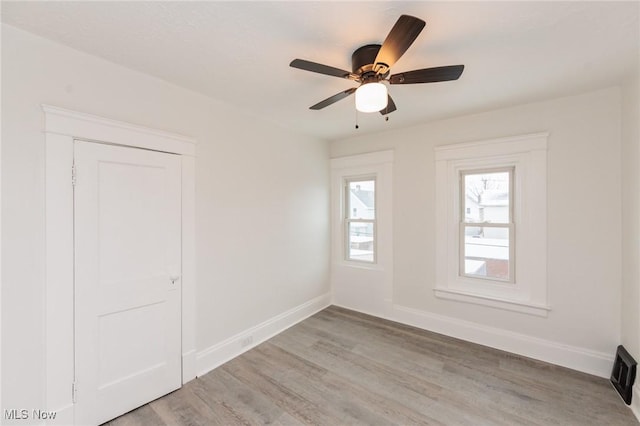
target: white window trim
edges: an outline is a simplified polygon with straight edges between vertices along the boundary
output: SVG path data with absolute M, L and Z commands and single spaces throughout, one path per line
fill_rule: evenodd
M 546 156 L 548 133 L 533 134 L 474 142 L 435 147 L 436 173 L 436 284 L 434 292 L 437 297 L 546 317 L 550 308 L 547 301 L 546 194 Z M 515 237 L 515 250 L 518 264 L 513 283 L 459 276 L 460 192 L 459 178 L 461 170 L 496 168 L 500 167 L 515 167 L 513 190 L 514 194 L 513 221 L 517 230 Z
M 332 230 L 332 262 L 338 265 L 380 271 L 390 271 L 392 267 L 391 215 L 392 211 L 391 197 L 392 185 L 392 169 L 394 154 L 392 150 L 388 150 L 331 159 L 332 178 L 332 204 L 331 208 Z M 345 180 L 362 177 L 367 177 L 376 179 L 376 218 L 374 263 L 355 260 L 347 260 L 345 226 Z

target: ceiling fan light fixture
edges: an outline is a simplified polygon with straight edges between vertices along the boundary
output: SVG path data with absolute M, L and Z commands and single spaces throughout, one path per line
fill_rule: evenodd
M 368 113 L 378 112 L 387 119 L 389 114 L 397 110 L 394 100 L 388 93 L 385 84 L 409 85 L 457 80 L 464 70 L 464 65 L 458 65 L 435 67 L 420 69 L 389 75 L 392 67 L 414 42 L 425 26 L 425 20 L 408 15 L 401 15 L 396 22 L 382 44 L 368 44 L 360 47 L 353 52 L 351 60 L 352 66 L 350 71 L 302 59 L 294 59 L 289 65 L 294 68 L 344 79 L 361 84 L 360 86 L 344 90 L 309 107 L 312 110 L 319 110 L 331 105 L 355 93 L 355 102 L 357 111 Z
M 387 107 L 388 99 L 388 93 L 386 85 L 380 82 L 371 82 L 360 85 L 355 93 L 355 99 L 356 109 L 361 112 L 365 113 L 378 112 Z

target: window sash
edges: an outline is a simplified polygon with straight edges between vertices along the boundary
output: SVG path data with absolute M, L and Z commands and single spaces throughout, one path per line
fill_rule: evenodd
M 515 166 L 503 167 L 463 170 L 459 172 L 459 207 L 458 211 L 459 217 L 459 230 L 458 249 L 459 247 L 458 272 L 459 276 L 468 278 L 507 283 L 511 284 L 515 283 L 515 225 L 513 221 L 514 215 L 514 182 Z M 509 201 L 508 218 L 509 222 L 471 222 L 466 220 L 466 185 L 465 176 L 470 175 L 497 173 L 504 173 L 508 173 L 509 181 Z M 470 227 L 507 229 L 509 237 L 508 240 L 509 247 L 508 256 L 508 278 L 503 278 L 466 273 L 465 261 L 467 257 L 466 254 L 466 229 Z
M 490 224 L 505 225 L 512 224 L 514 216 L 514 181 L 515 167 L 512 166 L 508 167 L 502 167 L 464 170 L 460 171 L 459 188 L 459 218 L 460 223 L 492 225 Z M 509 211 L 508 209 L 509 218 L 509 222 L 467 222 L 465 209 L 466 203 L 466 185 L 465 178 L 467 175 L 488 174 L 491 173 L 508 173 L 509 177 Z
M 354 178 L 348 178 L 344 180 L 344 209 L 343 213 L 344 227 L 343 232 L 344 240 L 343 244 L 344 248 L 344 260 L 351 262 L 360 262 L 368 264 L 375 264 L 377 261 L 377 182 L 375 176 L 362 176 Z M 369 182 L 374 181 L 373 219 L 351 218 L 350 187 L 351 183 L 364 182 Z M 357 223 L 372 224 L 372 236 L 373 240 L 372 245 L 372 260 L 357 259 L 351 256 L 351 237 L 350 233 L 351 225 Z
M 377 217 L 377 185 L 376 178 L 372 176 L 366 176 L 368 177 L 349 178 L 345 179 L 344 184 L 344 200 L 345 208 L 343 212 L 343 218 L 346 220 L 375 220 Z M 374 190 L 373 211 L 374 219 L 351 218 L 351 212 L 350 187 L 351 183 L 365 182 L 369 182 L 374 181 Z
M 345 238 L 344 244 L 345 250 L 345 260 L 352 262 L 360 262 L 370 264 L 375 264 L 377 261 L 377 225 L 375 220 L 369 219 L 346 219 L 345 222 L 344 234 Z M 372 246 L 372 260 L 359 259 L 351 257 L 351 237 L 350 233 L 351 225 L 355 223 L 372 224 L 372 240 L 373 238 Z
M 511 284 L 515 283 L 515 224 L 487 224 L 465 223 L 460 223 L 459 228 L 459 258 L 458 263 L 459 275 L 462 277 L 507 283 Z M 508 242 L 509 246 L 508 255 L 508 278 L 503 278 L 492 276 L 485 276 L 474 274 L 470 274 L 466 273 L 465 262 L 467 257 L 466 252 L 466 228 L 473 227 L 499 228 L 507 229 L 509 236 Z

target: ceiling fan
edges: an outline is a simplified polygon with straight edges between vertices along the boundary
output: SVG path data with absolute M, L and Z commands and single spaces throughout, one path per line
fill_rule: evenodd
M 357 110 L 363 112 L 379 112 L 386 115 L 396 110 L 396 106 L 388 91 L 384 82 L 391 84 L 407 84 L 428 83 L 455 80 L 459 78 L 464 69 L 464 65 L 456 65 L 421 69 L 394 74 L 389 76 L 390 70 L 395 63 L 407 50 L 419 35 L 425 25 L 425 21 L 409 15 L 401 15 L 387 36 L 382 45 L 374 44 L 365 45 L 355 50 L 352 56 L 352 72 L 302 59 L 295 59 L 290 63 L 291 67 L 350 80 L 360 83 L 360 87 L 347 89 L 332 96 L 310 107 L 313 110 L 320 110 L 355 93 Z

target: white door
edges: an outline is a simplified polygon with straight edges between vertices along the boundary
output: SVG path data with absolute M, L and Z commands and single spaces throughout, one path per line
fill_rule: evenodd
M 181 159 L 176 155 L 139 149 L 76 141 L 74 148 L 76 179 L 74 190 L 75 254 L 75 369 L 77 394 L 75 412 L 75 424 L 100 424 L 181 387 L 181 303 L 180 299 L 181 249 Z

